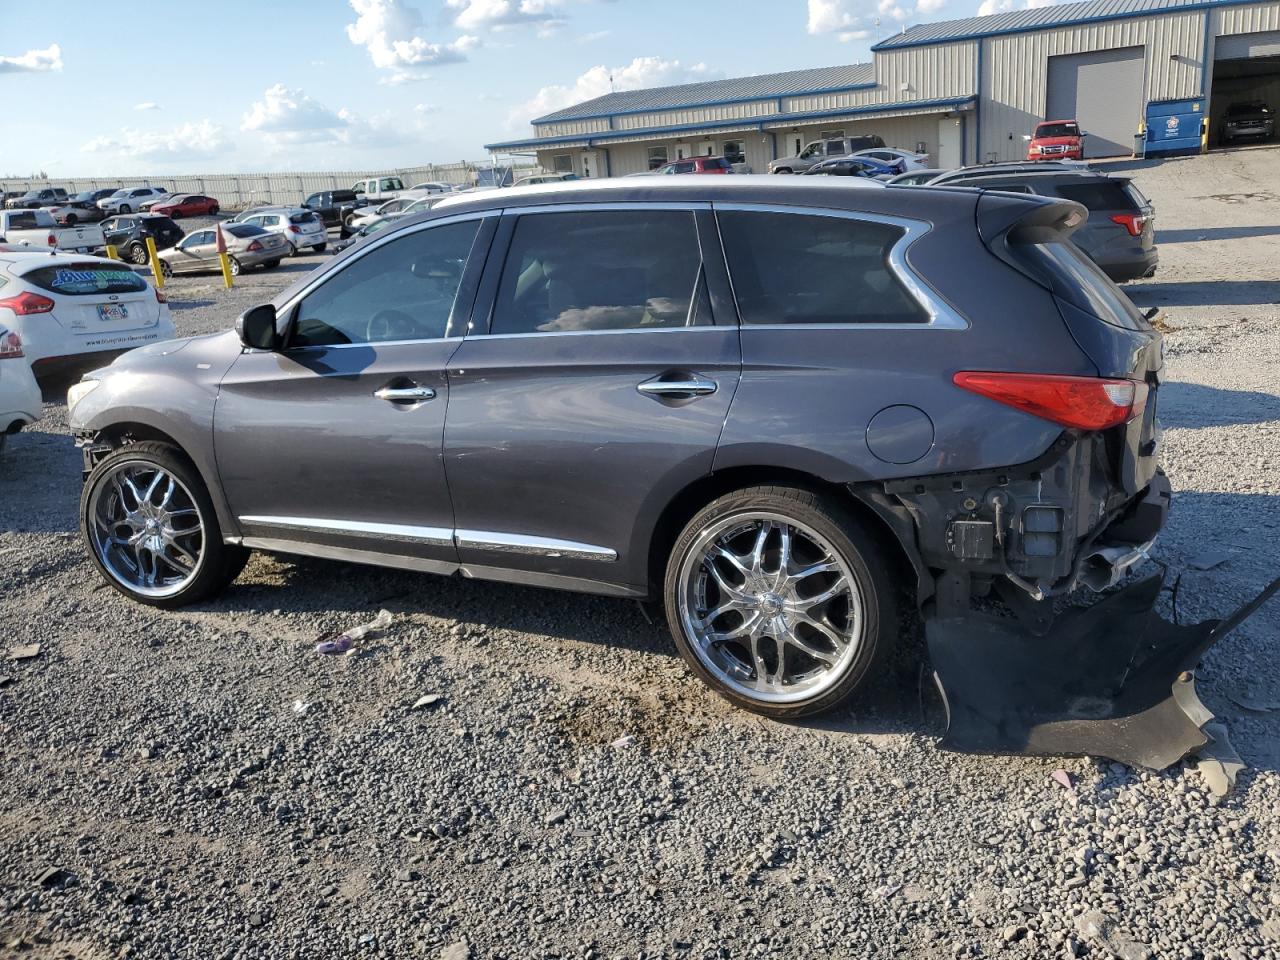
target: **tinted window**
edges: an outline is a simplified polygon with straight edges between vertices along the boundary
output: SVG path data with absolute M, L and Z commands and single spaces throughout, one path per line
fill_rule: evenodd
M 444 337 L 468 256 L 479 227 L 479 220 L 437 226 L 393 239 L 350 263 L 305 297 L 297 310 L 291 346 L 328 345 L 439 338 Z
M 1120 181 L 1098 179 L 1100 180 L 1085 180 L 1080 183 L 1062 183 L 1057 185 L 1057 192 L 1062 197 L 1082 204 L 1091 210 L 1118 210 L 1129 211 L 1136 208 L 1133 198 L 1124 190 L 1124 183 Z
M 702 266 L 693 214 L 683 211 L 586 211 L 522 216 L 517 223 L 504 268 L 490 331 L 497 334 L 680 327 L 710 320 L 706 313 L 690 310 Z
M 316 222 L 317 219 L 314 214 L 308 212 L 304 213 L 293 214 L 289 218 L 290 222 L 294 224 L 311 223 Z
M 845 145 L 843 141 L 829 141 L 826 145 L 826 154 L 829 156 L 840 156 L 846 153 Z
M 304 202 L 304 206 L 311 207 L 320 206 L 322 199 L 320 194 L 316 194 L 308 197 Z
M 239 238 L 244 238 L 263 235 L 267 232 L 255 225 L 247 224 L 235 224 L 222 228 L 228 233 Z
M 814 323 L 923 323 L 930 319 L 918 302 L 909 295 L 889 266 L 890 251 L 905 233 L 901 227 L 873 222 L 833 217 L 757 212 L 723 211 L 718 216 L 741 320 L 747 324 Z
M 37 226 L 35 211 L 12 213 L 9 218 L 9 228 L 14 230 L 27 229 L 35 229 Z
M 1140 311 L 1091 259 L 1073 243 L 1065 239 L 1045 243 L 1011 244 L 1011 249 L 1030 266 L 1048 279 L 1055 294 L 1108 323 L 1130 330 L 1145 330 L 1149 328 Z
M 330 195 L 332 202 L 337 203 L 349 202 L 355 200 L 356 196 L 354 192 L 349 190 L 338 190 L 332 192 Z
M 1036 129 L 1036 138 L 1073 137 L 1079 135 L 1079 128 L 1077 124 L 1073 123 L 1058 123 L 1054 124 L 1043 124 Z
M 43 267 L 27 272 L 22 278 L 47 291 L 68 295 L 86 295 L 104 293 L 117 293 L 138 292 L 146 289 L 146 282 L 137 274 L 122 265 L 85 262 Z

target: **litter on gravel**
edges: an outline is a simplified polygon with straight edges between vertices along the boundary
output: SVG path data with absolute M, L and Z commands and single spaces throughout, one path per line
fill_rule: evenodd
M 383 608 L 374 620 L 351 628 L 336 636 L 325 634 L 320 637 L 316 645 L 316 653 L 330 655 L 349 652 L 359 641 L 386 629 L 392 623 L 392 614 Z

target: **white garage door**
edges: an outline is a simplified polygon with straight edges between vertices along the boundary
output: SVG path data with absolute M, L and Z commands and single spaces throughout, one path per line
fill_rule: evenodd
M 1085 53 L 1050 57 L 1049 62 L 1046 119 L 1077 119 L 1089 136 L 1085 143 L 1085 155 L 1090 158 L 1130 154 L 1133 146 L 1133 139 L 1143 115 L 1144 47 L 1131 47 Z

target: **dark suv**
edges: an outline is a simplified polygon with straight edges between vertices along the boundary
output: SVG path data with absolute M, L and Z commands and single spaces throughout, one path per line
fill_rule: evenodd
M 1087 212 L 1077 203 L 984 191 L 871 186 L 822 178 L 672 177 L 589 182 L 453 197 L 360 243 L 240 318 L 235 332 L 133 351 L 71 390 L 69 419 L 87 457 L 81 521 L 89 555 L 109 585 L 139 602 L 177 608 L 224 590 L 255 548 L 663 602 L 674 639 L 693 670 L 733 702 L 779 718 L 809 714 L 839 704 L 883 663 L 909 610 L 919 610 L 943 649 L 955 624 L 975 651 L 985 628 L 969 599 L 995 593 L 1035 627 L 1026 650 L 1053 650 L 1054 597 L 1084 584 L 1105 588 L 1140 558 L 1164 523 L 1171 492 L 1159 465 L 1155 411 L 1162 338 L 1068 237 Z M 1113 647 L 1142 641 L 1131 629 Z
M 145 241 L 148 236 L 152 237 L 158 250 L 167 249 L 176 245 L 184 236 L 183 230 L 168 216 L 156 214 L 129 214 L 110 217 L 101 224 L 106 244 L 115 247 L 121 256 L 136 264 L 147 264 L 148 256 Z
M 311 210 L 319 216 L 326 227 L 340 227 L 344 239 L 349 233 L 349 223 L 355 210 L 368 206 L 369 202 L 363 197 L 348 189 L 317 192 L 308 196 L 299 206 Z
M 1085 171 L 1015 172 L 1000 174 L 979 170 L 969 177 L 948 175 L 939 186 L 977 186 L 984 189 L 1029 194 L 1048 198 L 1069 200 L 1082 204 L 1089 212 L 1088 221 L 1072 234 L 1072 239 L 1116 283 L 1154 276 L 1158 263 L 1158 250 L 1155 242 L 1154 209 L 1151 203 L 1128 178 L 1093 173 Z
M 5 201 L 5 207 L 12 209 L 34 209 L 62 204 L 68 200 L 67 191 L 63 188 L 44 188 L 30 190 L 18 197 Z

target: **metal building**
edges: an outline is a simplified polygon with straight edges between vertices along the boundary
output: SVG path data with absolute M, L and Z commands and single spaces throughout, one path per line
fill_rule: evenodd
M 1215 144 L 1223 111 L 1233 102 L 1259 99 L 1280 108 L 1280 0 L 1092 0 L 910 27 L 872 46 L 873 62 L 609 94 L 532 120 L 533 137 L 486 145 L 491 152 L 534 154 L 542 168 L 592 177 L 641 173 L 669 160 L 696 155 L 725 155 L 762 173 L 771 159 L 794 155 L 813 140 L 878 133 L 888 145 L 927 152 L 938 166 L 1024 157 L 1024 137 L 1043 119 L 1077 119 L 1088 133 L 1086 155 L 1097 157 L 1129 154 L 1140 126 L 1146 129 L 1148 151 L 1197 148 L 1205 116 L 1210 145 Z

